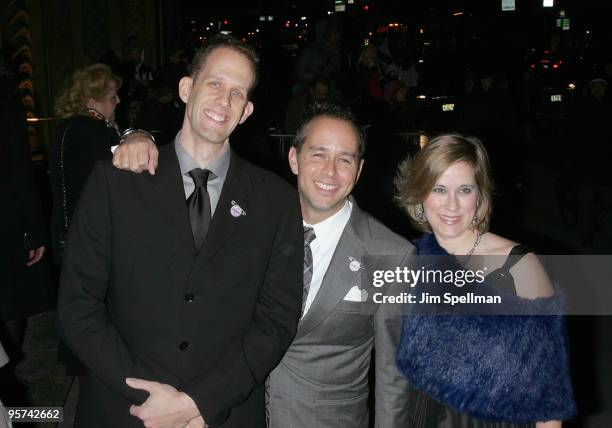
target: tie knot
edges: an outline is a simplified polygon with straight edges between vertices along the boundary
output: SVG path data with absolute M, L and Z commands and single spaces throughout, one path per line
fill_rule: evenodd
M 195 168 L 188 172 L 188 173 L 193 180 L 196 188 L 201 187 L 206 187 L 209 176 L 211 172 L 206 169 Z
M 316 237 L 315 233 L 314 228 L 308 226 L 304 226 L 304 243 L 305 247 L 310 245 L 312 242 Z

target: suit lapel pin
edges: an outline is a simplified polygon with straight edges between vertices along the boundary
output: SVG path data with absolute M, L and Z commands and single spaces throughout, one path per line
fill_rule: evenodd
M 231 201 L 232 207 L 230 208 L 230 212 L 232 216 L 236 218 L 242 216 L 240 215 L 245 216 L 246 214 L 246 212 L 233 200 Z
M 349 268 L 352 272 L 356 272 L 363 268 L 362 264 L 357 260 L 352 257 L 349 257 Z

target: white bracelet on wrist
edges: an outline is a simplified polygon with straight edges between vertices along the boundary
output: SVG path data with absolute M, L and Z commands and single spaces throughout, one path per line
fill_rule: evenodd
M 123 132 L 120 137 L 120 144 L 122 144 L 128 136 L 138 133 L 142 134 L 151 139 L 154 144 L 156 144 L 156 141 L 153 135 L 149 132 L 145 130 L 136 128 L 129 128 L 124 131 Z

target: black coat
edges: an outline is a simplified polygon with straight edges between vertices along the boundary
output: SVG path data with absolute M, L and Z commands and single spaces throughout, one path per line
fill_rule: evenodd
M 303 234 L 298 198 L 294 189 L 274 175 L 253 166 L 232 153 L 228 173 L 203 247 L 199 254 L 195 252 L 178 161 L 173 144 L 160 147 L 157 175 L 137 174 L 115 169 L 109 161 L 98 162 L 84 189 L 74 216 L 62 267 L 58 313 L 61 336 L 91 371 L 82 386 L 76 425 L 86 427 L 141 427 L 143 422 L 129 415 L 129 406 L 146 400 L 146 393 L 127 387 L 125 377 L 134 377 L 157 381 L 177 387 L 192 397 L 208 424 L 229 427 L 255 427 L 264 425 L 263 381 L 285 353 L 295 334 L 301 306 L 303 250 Z
M 50 272 L 46 263 L 46 256 L 32 267 L 26 267 L 27 249 L 35 249 L 46 244 L 48 240 L 44 216 L 31 164 L 27 135 L 26 112 L 22 105 L 16 100 L 0 99 L 0 129 L 4 130 L 0 143 L 0 236 L 2 240 L 0 247 L 0 319 L 11 320 L 22 318 L 53 307 L 55 303 L 55 292 L 51 284 Z
M 73 213 L 83 187 L 94 166 L 95 162 L 101 159 L 111 158 L 112 154 L 110 150 L 111 146 L 119 144 L 119 135 L 114 128 L 109 128 L 103 120 L 98 120 L 87 116 L 77 115 L 64 119 L 54 131 L 53 140 L 49 148 L 49 167 L 50 179 L 53 196 L 53 207 L 51 223 L 51 236 L 55 262 L 59 264 L 61 251 L 59 242 L 66 228 L 65 223 L 66 221 L 69 229 Z M 65 186 L 62 186 L 62 172 L 60 167 L 61 147 L 62 138 L 64 141 L 64 172 Z M 65 187 L 66 200 L 65 209 L 63 199 L 64 195 L 63 191 Z

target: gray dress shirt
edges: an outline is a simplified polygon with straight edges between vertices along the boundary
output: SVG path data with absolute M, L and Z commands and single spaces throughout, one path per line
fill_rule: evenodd
M 230 160 L 230 153 L 229 146 L 226 146 L 220 155 L 204 168 L 211 171 L 207 185 L 207 190 L 209 194 L 211 205 L 211 215 L 214 215 L 217 204 L 219 200 L 223 185 L 227 176 Z M 192 169 L 201 167 L 191 156 L 179 142 L 180 133 L 175 137 L 174 144 L 181 172 L 186 200 L 191 194 L 195 188 L 194 182 L 189 173 Z

